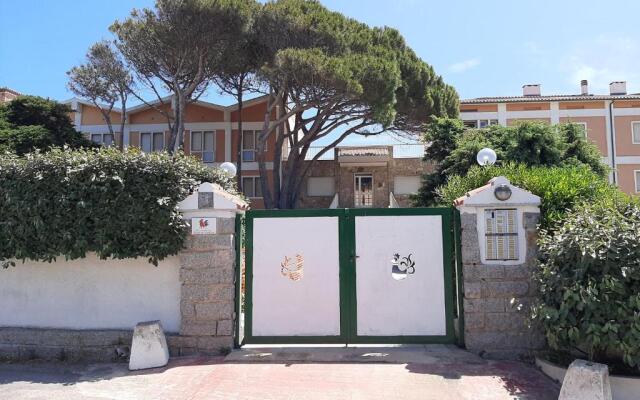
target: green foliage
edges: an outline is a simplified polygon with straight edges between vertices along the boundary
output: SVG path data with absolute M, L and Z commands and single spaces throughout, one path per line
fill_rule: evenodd
M 437 162 L 439 166 L 435 172 L 424 177 L 422 186 L 414 201 L 416 205 L 430 205 L 437 201 L 436 188 L 455 175 L 464 175 L 475 165 L 477 152 L 484 147 L 492 148 L 496 152 L 499 161 L 518 163 L 529 166 L 587 166 L 599 176 L 606 176 L 607 168 L 601 161 L 601 156 L 596 146 L 586 141 L 583 133 L 578 125 L 572 124 L 551 125 L 533 122 L 524 122 L 512 127 L 505 127 L 496 125 L 483 129 L 464 129 L 461 122 L 443 118 L 433 119 L 425 135 L 425 141 L 433 144 L 425 151 L 425 159 Z
M 93 144 L 74 128 L 69 116 L 71 110 L 69 106 L 55 101 L 35 96 L 22 96 L 0 106 L 0 152 L 11 152 L 21 155 L 36 150 L 46 150 L 54 146 L 68 146 L 73 148 L 86 147 L 93 147 Z
M 542 230 L 539 251 L 540 263 L 534 274 L 539 298 L 532 308 L 532 319 L 542 325 L 549 345 L 554 349 L 585 352 L 591 360 L 608 363 L 620 359 L 630 366 L 640 367 L 640 242 L 640 208 L 637 202 L 618 201 L 607 204 L 596 203 L 583 206 L 568 214 L 563 223 L 554 233 Z
M 0 260 L 6 268 L 14 259 L 30 259 L 50 262 L 63 255 L 67 259 L 84 258 L 87 252 L 95 252 L 101 258 L 119 258 L 146 257 L 154 263 L 181 250 L 186 236 L 185 224 L 177 210 L 177 203 L 189 195 L 202 180 L 217 183 L 234 193 L 232 181 L 219 170 L 208 168 L 196 160 L 179 154 L 173 157 L 165 153 L 122 152 L 111 147 L 98 150 L 64 151 L 56 148 L 47 153 L 33 153 L 22 157 L 6 155 L 0 157 L 0 181 L 2 185 L 0 196 Z
M 558 223 L 562 221 L 567 211 L 584 202 L 601 201 L 611 202 L 625 199 L 626 195 L 608 183 L 606 179 L 598 175 L 585 165 L 571 165 L 563 167 L 529 167 L 523 164 L 510 163 L 503 166 L 472 166 L 465 175 L 455 175 L 449 178 L 448 182 L 436 190 L 437 201 L 443 205 L 450 206 L 456 198 L 460 197 L 469 191 L 484 185 L 491 179 L 497 176 L 505 176 L 515 185 L 531 192 L 541 197 L 541 227 L 547 229 L 553 229 Z

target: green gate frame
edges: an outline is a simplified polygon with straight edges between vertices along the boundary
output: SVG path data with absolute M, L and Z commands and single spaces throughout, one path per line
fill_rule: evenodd
M 241 344 L 408 344 L 456 343 L 454 328 L 454 278 L 453 267 L 456 266 L 456 276 L 460 273 L 458 269 L 458 263 L 454 255 L 454 248 L 459 242 L 459 232 L 454 223 L 456 209 L 450 208 L 361 208 L 359 209 L 306 209 L 284 210 L 249 210 L 245 216 L 245 235 L 246 239 L 245 258 L 245 304 L 244 337 Z M 436 335 L 416 336 L 412 335 L 390 336 L 357 336 L 357 305 L 355 255 L 355 218 L 362 216 L 412 216 L 428 215 L 442 216 L 443 255 L 446 331 L 446 335 Z M 256 218 L 291 218 L 294 217 L 338 217 L 339 251 L 340 335 L 334 336 L 252 336 L 253 289 L 253 223 Z M 458 316 L 461 312 L 460 288 L 456 291 Z M 240 297 L 241 276 L 238 271 L 236 294 Z M 240 310 L 238 306 L 237 313 L 237 328 L 239 333 Z M 462 331 L 462 321 L 459 317 L 459 330 Z

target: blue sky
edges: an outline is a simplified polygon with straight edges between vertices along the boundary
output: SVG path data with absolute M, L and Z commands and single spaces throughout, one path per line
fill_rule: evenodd
M 421 58 L 435 67 L 447 82 L 455 86 L 462 98 L 501 95 L 519 95 L 524 83 L 541 83 L 543 94 L 577 93 L 580 79 L 589 79 L 592 92 L 606 93 L 611 80 L 627 80 L 629 92 L 640 92 L 640 31 L 632 16 L 640 16 L 640 1 L 600 0 L 473 1 L 379 0 L 323 0 L 327 7 L 374 26 L 387 25 L 398 29 Z M 98 40 L 111 37 L 107 27 L 116 19 L 125 18 L 131 9 L 149 6 L 154 2 L 147 0 L 120 0 L 98 1 L 58 0 L 53 1 L 31 0 L 12 1 L 0 0 L 0 13 L 4 22 L 0 26 L 0 86 L 7 86 L 23 93 L 34 94 L 61 100 L 72 97 L 66 89 L 66 70 L 81 62 L 88 47 Z M 207 99 L 228 105 L 232 100 L 218 96 L 213 89 Z

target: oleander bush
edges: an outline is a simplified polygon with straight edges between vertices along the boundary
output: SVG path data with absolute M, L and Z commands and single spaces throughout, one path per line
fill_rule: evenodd
M 101 259 L 146 257 L 154 265 L 167 256 L 175 254 L 182 248 L 187 234 L 185 224 L 177 210 L 177 203 L 193 192 L 202 181 L 217 183 L 235 194 L 235 188 L 231 179 L 218 169 L 208 168 L 195 159 L 180 154 L 173 156 L 163 153 L 144 153 L 134 150 L 122 152 L 112 148 L 73 151 L 58 148 L 45 153 L 30 153 L 24 157 L 8 154 L 0 156 L 0 262 L 5 267 L 15 264 L 14 260 L 28 259 L 52 262 L 58 257 L 69 259 L 83 258 L 89 252 L 95 252 Z
M 532 320 L 540 323 L 552 349 L 612 365 L 622 362 L 638 373 L 640 362 L 640 241 L 640 207 L 637 201 L 596 202 L 580 206 L 566 215 L 561 226 L 554 232 L 541 230 L 539 254 L 539 264 L 534 274 L 534 280 L 537 286 L 538 298 L 532 309 Z
M 436 194 L 439 204 L 447 206 L 451 206 L 456 198 L 462 196 L 469 191 L 484 185 L 492 178 L 498 176 L 506 176 L 511 183 L 541 197 L 541 228 L 550 229 L 561 223 L 567 211 L 584 202 L 601 201 L 610 202 L 627 199 L 627 195 L 608 183 L 607 179 L 587 166 L 582 165 L 547 167 L 539 166 L 535 167 L 512 163 L 508 163 L 502 166 L 472 166 L 465 175 L 455 175 L 450 177 L 446 184 L 436 189 Z

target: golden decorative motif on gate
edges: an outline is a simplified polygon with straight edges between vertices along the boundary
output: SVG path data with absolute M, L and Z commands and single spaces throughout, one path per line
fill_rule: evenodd
M 293 281 L 297 281 L 301 280 L 303 276 L 304 260 L 302 255 L 296 253 L 295 257 L 291 257 L 285 256 L 284 260 L 281 264 L 281 274 L 286 277 Z

